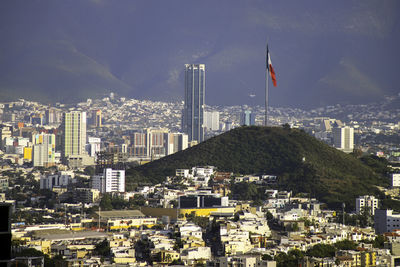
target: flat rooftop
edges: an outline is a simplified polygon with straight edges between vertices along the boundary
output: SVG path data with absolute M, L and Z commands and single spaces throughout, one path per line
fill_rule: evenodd
M 122 219 L 137 218 L 141 218 L 146 217 L 141 211 L 137 210 L 113 210 L 109 211 L 95 211 L 94 217 L 99 218 L 100 215 L 101 219 Z

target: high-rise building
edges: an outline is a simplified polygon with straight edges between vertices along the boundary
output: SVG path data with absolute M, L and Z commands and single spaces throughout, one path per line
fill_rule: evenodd
M 361 214 L 364 209 L 368 209 L 369 213 L 372 215 L 376 214 L 375 213 L 375 211 L 378 207 L 378 199 L 373 196 L 367 195 L 363 196 L 359 196 L 357 199 L 356 197 L 356 212 L 357 214 Z
M 55 136 L 54 134 L 38 134 L 34 136 L 33 141 L 34 145 L 33 146 L 33 166 L 42 166 L 47 167 L 51 166 L 55 164 L 55 149 L 56 145 Z
M 62 154 L 63 160 L 70 156 L 78 156 L 83 155 L 85 151 L 86 137 L 86 112 L 74 111 L 70 111 L 72 112 L 67 112 L 63 114 L 62 129 Z
M 62 118 L 61 117 L 61 111 L 55 108 L 52 107 L 47 110 L 46 111 L 46 118 L 47 124 L 51 125 L 60 123 Z
M 182 126 L 183 132 L 188 135 L 189 142 L 193 141 L 202 142 L 204 139 L 204 116 L 205 94 L 205 64 L 185 64 L 185 97 L 183 114 L 182 119 Z
M 127 149 L 129 154 L 134 157 L 140 158 L 153 159 L 157 159 L 177 152 L 186 149 L 188 146 L 188 137 L 186 134 L 178 133 L 169 133 L 169 129 L 153 129 L 149 128 L 147 129 L 133 132 L 131 136 L 131 146 Z
M 46 177 L 47 176 L 42 176 L 40 179 L 40 189 L 51 189 L 54 187 L 66 187 L 71 183 L 72 179 L 73 178 L 69 175 L 63 174 L 53 174 L 55 175 L 50 175 Z
M 12 127 L 10 126 L 2 126 L 0 130 L 0 148 L 2 148 L 4 147 L 6 143 L 5 139 L 12 136 Z
M 244 110 L 240 115 L 240 125 L 244 125 L 248 126 L 255 125 L 255 114 L 250 110 Z
M 100 152 L 101 148 L 101 139 L 97 137 L 88 137 L 88 142 L 86 145 L 86 150 L 89 155 L 90 156 L 96 158 L 96 153 Z
M 333 135 L 334 147 L 346 153 L 350 153 L 353 152 L 354 146 L 354 128 L 352 128 L 347 126 L 345 127 L 332 128 Z
M 204 127 L 208 130 L 214 131 L 218 131 L 219 129 L 219 113 L 218 111 L 214 111 L 210 112 L 205 111 L 204 114 Z
M 93 122 L 93 126 L 99 128 L 97 127 L 102 127 L 102 111 L 100 110 L 95 110 L 94 112 L 93 110 L 92 118 Z
M 114 170 L 110 168 L 106 168 L 103 170 L 103 174 L 93 176 L 92 181 L 92 188 L 100 191 L 100 193 L 121 192 L 125 192 L 125 170 Z
M 165 134 L 166 143 L 165 145 L 166 151 L 166 155 L 169 155 L 185 149 L 188 147 L 188 137 L 186 134 L 180 133 L 169 133 Z

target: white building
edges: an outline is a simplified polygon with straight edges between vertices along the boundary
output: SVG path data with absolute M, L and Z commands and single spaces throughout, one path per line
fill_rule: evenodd
M 216 131 L 220 130 L 219 129 L 219 113 L 218 111 L 214 111 L 210 112 L 205 111 L 204 114 L 204 125 L 207 130 Z
M 347 127 L 333 128 L 333 135 L 334 147 L 346 153 L 348 153 L 353 152 L 354 146 L 354 128 L 353 128 L 346 126 Z
M 34 142 L 32 154 L 33 158 L 33 166 L 42 166 L 47 167 L 55 164 L 55 152 L 56 142 L 55 135 L 53 134 L 38 134 L 33 137 L 33 144 Z
M 377 209 L 375 212 L 374 220 L 374 224 L 375 230 L 377 234 L 381 234 L 387 232 L 392 232 L 392 231 L 400 229 L 400 214 L 393 214 L 393 210 L 383 210 Z
M 62 175 L 55 174 L 57 175 L 52 175 L 45 177 L 44 176 L 40 178 L 40 189 L 51 189 L 54 187 L 62 186 L 62 187 L 66 186 L 70 183 L 72 179 L 70 175 Z
M 363 209 L 368 208 L 373 216 L 375 213 L 375 211 L 378 207 L 378 199 L 377 199 L 373 196 L 365 195 L 367 196 L 359 196 L 356 200 L 356 213 L 359 214 L 361 213 Z
M 88 143 L 85 147 L 88 154 L 92 157 L 96 157 L 96 153 L 101 151 L 101 139 L 97 137 L 88 137 Z
M 92 181 L 92 187 L 93 189 L 97 189 L 101 192 L 99 193 L 120 192 L 125 192 L 125 170 L 114 170 L 110 168 L 106 168 L 105 170 L 104 168 L 103 174 L 93 176 Z
M 181 235 L 181 238 L 192 236 L 201 239 L 202 237 L 202 231 L 201 227 L 193 223 L 187 223 L 186 225 L 180 226 L 179 231 Z
M 391 179 L 391 186 L 394 187 L 400 187 L 400 173 L 393 173 Z
M 210 260 L 211 258 L 211 248 L 209 247 L 194 247 L 190 248 L 182 249 L 181 250 L 180 252 L 182 261 L 188 265 L 194 266 L 195 261 L 202 260 Z

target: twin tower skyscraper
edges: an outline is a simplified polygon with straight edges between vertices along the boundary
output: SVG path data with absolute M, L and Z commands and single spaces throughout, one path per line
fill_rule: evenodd
M 187 134 L 189 142 L 197 141 L 197 143 L 204 141 L 204 118 L 205 96 L 205 64 L 185 64 L 185 91 L 184 108 L 182 116 L 182 128 L 183 132 Z

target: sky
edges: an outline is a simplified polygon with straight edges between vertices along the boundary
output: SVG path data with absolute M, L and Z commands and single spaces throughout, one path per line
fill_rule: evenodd
M 185 63 L 206 64 L 206 103 L 210 105 L 263 105 L 265 82 L 265 48 L 268 41 L 272 61 L 277 77 L 278 87 L 270 85 L 270 105 L 274 107 L 284 106 L 310 108 L 339 103 L 344 104 L 366 103 L 400 92 L 399 57 L 400 37 L 400 2 L 393 0 L 365 0 L 361 1 L 345 0 L 330 1 L 308 0 L 301 1 L 237 0 L 204 1 L 162 0 L 136 1 L 87 0 L 77 1 L 45 0 L 3 0 L 0 4 L 0 99 L 23 97 L 43 102 L 69 102 L 83 100 L 89 97 L 98 97 L 112 91 L 127 97 L 166 101 L 182 101 L 184 96 L 183 75 Z

